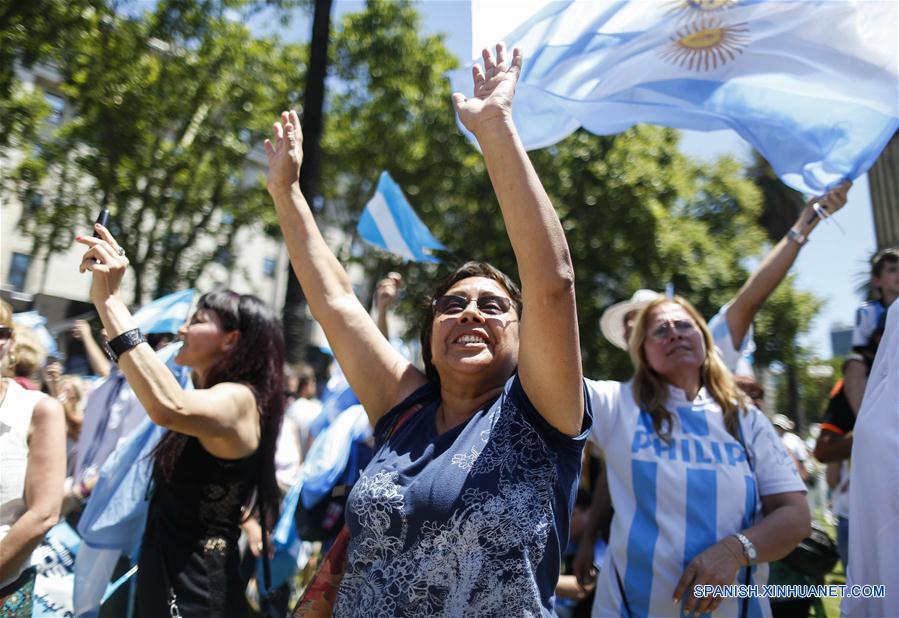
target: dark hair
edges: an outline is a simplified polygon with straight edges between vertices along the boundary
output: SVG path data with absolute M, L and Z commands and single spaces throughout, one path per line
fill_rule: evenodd
M 305 363 L 298 363 L 293 366 L 294 374 L 298 381 L 298 387 L 297 392 L 301 393 L 308 385 L 316 385 L 316 377 L 314 369 L 309 365 Z
M 899 262 L 899 247 L 889 247 L 879 251 L 871 258 L 871 277 L 880 277 L 886 264 Z M 871 291 L 875 292 L 878 296 L 882 296 L 882 292 L 878 287 Z
M 442 296 L 459 281 L 473 277 L 483 277 L 496 281 L 507 292 L 514 304 L 517 314 L 521 316 L 523 307 L 520 288 L 513 280 L 500 270 L 486 263 L 473 261 L 469 261 L 457 269 L 441 282 L 430 297 L 426 298 L 426 303 L 422 308 L 420 337 L 422 358 L 424 363 L 426 375 L 431 382 L 436 384 L 440 383 L 439 376 L 432 362 L 431 351 L 431 341 L 434 316 L 433 300 Z
M 241 295 L 231 291 L 206 293 L 199 299 L 196 310 L 205 309 L 214 312 L 219 319 L 224 331 L 237 331 L 241 334 L 235 345 L 212 365 L 201 388 L 209 388 L 224 381 L 244 384 L 253 391 L 260 414 L 261 434 L 258 449 L 260 460 L 260 475 L 258 504 L 265 512 L 266 523 L 271 525 L 277 517 L 280 499 L 275 477 L 274 456 L 284 410 L 283 373 L 285 350 L 281 324 L 275 313 L 258 298 L 251 295 Z M 169 430 L 153 451 L 154 461 L 169 479 L 186 438 L 181 434 Z

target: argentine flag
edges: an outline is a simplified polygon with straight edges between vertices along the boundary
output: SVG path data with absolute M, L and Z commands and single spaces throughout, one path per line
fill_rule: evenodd
M 376 193 L 366 205 L 356 229 L 363 240 L 379 248 L 409 260 L 425 262 L 439 262 L 427 250 L 444 250 L 445 248 L 430 232 L 415 213 L 403 194 L 401 189 L 385 170 L 380 176 Z
M 476 51 L 502 39 L 508 48 L 521 47 L 524 63 L 512 113 L 525 147 L 533 150 L 554 144 L 580 127 L 596 134 L 615 134 L 641 122 L 701 131 L 732 129 L 758 150 L 787 184 L 806 193 L 819 194 L 844 179 L 855 179 L 870 167 L 899 125 L 899 58 L 897 54 L 897 2 L 893 0 L 689 0 L 625 1 L 589 0 L 505 2 L 474 0 L 472 4 L 472 44 Z M 450 73 L 453 90 L 472 96 L 470 66 Z
M 161 297 L 144 306 L 135 313 L 134 317 L 139 327 L 143 333 L 176 333 L 188 316 L 192 305 L 195 292 L 192 288 Z

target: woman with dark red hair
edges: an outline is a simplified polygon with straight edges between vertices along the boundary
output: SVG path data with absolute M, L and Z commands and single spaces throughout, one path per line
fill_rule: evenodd
M 255 503 L 262 520 L 272 523 L 277 514 L 279 496 L 274 473 L 274 452 L 284 407 L 282 382 L 283 378 L 284 346 L 279 319 L 259 298 L 227 291 L 207 294 L 199 300 L 196 311 L 179 332 L 183 345 L 175 361 L 194 370 L 197 390 L 185 391 L 142 336 L 118 291 L 129 261 L 106 227 L 96 225 L 99 238 L 79 237 L 75 240 L 89 246 L 82 259 L 81 271 L 93 271 L 91 297 L 106 329 L 112 354 L 152 421 L 168 429 L 154 451 L 153 485 L 138 570 L 137 607 L 140 616 L 177 615 L 230 618 L 248 613 L 239 572 L 239 524 Z

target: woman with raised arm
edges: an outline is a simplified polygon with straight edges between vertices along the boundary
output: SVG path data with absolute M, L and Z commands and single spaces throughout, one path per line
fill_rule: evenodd
M 769 420 L 742 394 L 714 347 L 712 332 L 697 311 L 684 298 L 662 296 L 648 303 L 636 316 L 628 343 L 635 372 L 629 383 L 587 380 L 594 419 L 593 437 L 604 455 L 609 493 L 614 507 L 608 551 L 597 582 L 593 616 L 679 616 L 692 613 L 719 616 L 771 616 L 767 598 L 733 598 L 729 585 L 762 585 L 767 579 L 767 563 L 784 557 L 810 532 L 810 516 L 803 482 Z
M 152 422 L 168 429 L 153 452 L 153 485 L 138 565 L 137 616 L 232 617 L 248 614 L 237 546 L 241 522 L 255 503 L 265 520 L 272 523 L 277 516 L 279 494 L 275 479 L 274 454 L 283 411 L 284 344 L 278 317 L 258 298 L 229 291 L 208 293 L 200 298 L 195 312 L 178 333 L 183 342 L 175 361 L 194 370 L 197 389 L 186 391 L 143 337 L 118 291 L 129 262 L 106 227 L 95 225 L 99 238 L 80 236 L 75 240 L 88 246 L 79 269 L 93 272 L 90 295 L 105 328 L 117 363 Z
M 323 241 L 298 182 L 301 159 L 301 133 L 296 112 L 283 113 L 266 148 L 269 159 L 268 185 L 293 264 L 315 318 L 321 323 L 340 364 L 374 425 L 378 451 L 349 496 L 345 515 L 350 533 L 346 569 L 337 598 L 335 615 L 551 615 L 561 552 L 568 540 L 568 527 L 583 445 L 590 423 L 585 409 L 571 260 L 562 227 L 517 135 L 511 119 L 511 105 L 522 62 L 517 49 L 508 64 L 501 44 L 494 55 L 484 50 L 484 69 L 474 67 L 474 98 L 452 95 L 460 119 L 479 141 L 516 256 L 522 283 L 521 294 L 510 278 L 485 263 L 467 263 L 435 288 L 421 336 L 426 369 L 423 374 L 391 347 L 355 296 L 345 271 Z

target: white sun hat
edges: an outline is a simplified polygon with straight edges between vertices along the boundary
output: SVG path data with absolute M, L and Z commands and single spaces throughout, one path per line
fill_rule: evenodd
M 771 417 L 771 422 L 773 426 L 778 427 L 787 431 L 791 431 L 795 428 L 795 424 L 790 418 L 783 414 L 776 414 Z
M 623 350 L 628 349 L 625 333 L 624 317 L 631 311 L 637 311 L 663 295 L 659 293 L 648 289 L 638 289 L 629 300 L 623 301 L 610 306 L 603 313 L 600 320 L 601 332 L 610 343 Z

